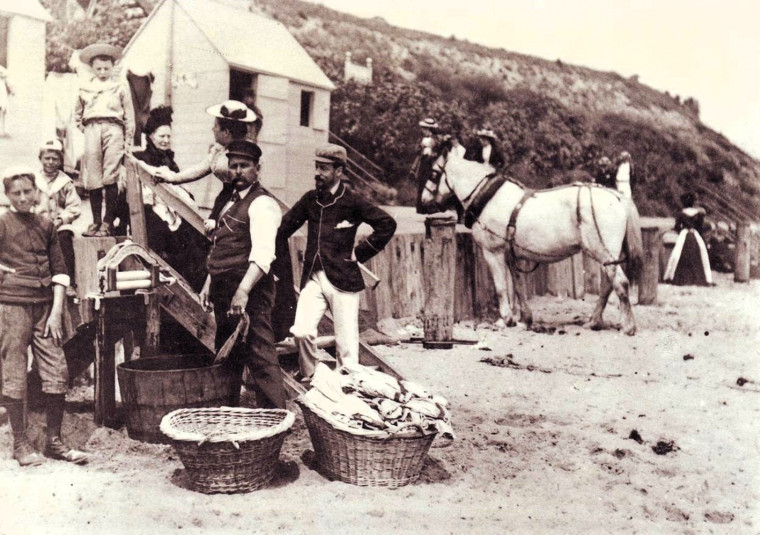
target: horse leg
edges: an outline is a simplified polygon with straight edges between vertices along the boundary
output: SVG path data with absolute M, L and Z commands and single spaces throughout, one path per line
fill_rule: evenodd
M 523 284 L 525 275 L 519 271 L 514 263 L 510 262 L 508 258 L 507 263 L 511 276 L 512 286 L 513 286 L 516 305 L 520 313 L 520 319 L 527 327 L 531 327 L 533 321 L 532 312 L 524 293 L 524 286 Z M 518 310 L 514 310 L 513 313 L 516 314 Z
M 507 268 L 504 255 L 490 251 L 484 248 L 483 250 L 484 258 L 490 269 L 499 302 L 499 307 L 500 319 L 497 323 L 498 328 L 505 326 L 510 327 L 515 326 L 515 321 L 512 313 L 507 282 Z
M 614 274 L 614 266 L 606 266 L 601 270 L 604 274 L 600 281 L 600 288 L 599 297 L 594 310 L 588 322 L 584 323 L 584 327 L 594 330 L 599 330 L 603 329 L 603 323 L 602 316 L 610 295 L 613 289 L 612 278 Z
M 623 317 L 623 322 L 622 327 L 623 333 L 630 336 L 634 335 L 636 331 L 636 327 L 629 296 L 630 283 L 623 270 L 618 264 L 614 269 L 612 283 L 619 300 L 621 313 Z

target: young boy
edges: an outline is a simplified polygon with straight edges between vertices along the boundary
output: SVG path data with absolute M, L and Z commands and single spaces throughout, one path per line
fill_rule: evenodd
M 55 139 L 45 142 L 40 149 L 39 157 L 42 167 L 42 172 L 37 174 L 36 181 L 37 188 L 41 193 L 33 212 L 52 221 L 57 231 L 59 242 L 68 274 L 72 283 L 69 289 L 74 287 L 75 273 L 73 241 L 73 231 L 69 225 L 81 215 L 81 199 L 77 193 L 72 179 L 62 171 L 64 155 L 63 143 L 59 140 Z
M 21 466 L 39 465 L 45 460 L 32 448 L 25 435 L 23 400 L 26 392 L 27 362 L 27 350 L 30 345 L 41 380 L 47 420 L 45 456 L 78 464 L 87 463 L 87 454 L 64 446 L 60 436 L 68 378 L 67 362 L 62 347 L 62 310 L 66 288 L 69 282 L 53 223 L 31 212 L 37 200 L 38 194 L 35 184 L 35 172 L 32 168 L 14 167 L 2 173 L 3 186 L 12 210 L 0 216 L 0 367 L 2 371 L 2 396 L 9 418 L 14 441 L 13 456 Z
M 91 82 L 80 88 L 75 114 L 76 124 L 85 135 L 85 147 L 82 162 L 82 179 L 85 188 L 89 193 L 94 222 L 83 235 L 89 236 L 109 236 L 113 234 L 113 225 L 116 215 L 118 189 L 117 182 L 124 153 L 129 151 L 134 132 L 134 112 L 129 88 L 114 77 L 114 65 L 120 54 L 119 48 L 106 44 L 94 44 L 84 48 L 80 54 L 81 61 L 90 65 L 96 76 Z M 101 212 L 105 196 L 105 214 Z

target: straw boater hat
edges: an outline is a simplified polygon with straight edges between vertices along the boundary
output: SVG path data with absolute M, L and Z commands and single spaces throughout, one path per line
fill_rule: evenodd
M 233 120 L 246 123 L 253 123 L 257 119 L 256 114 L 243 103 L 236 100 L 228 100 L 219 104 L 211 106 L 206 109 L 206 113 L 215 117 L 223 119 Z
M 418 123 L 420 127 L 427 128 L 432 130 L 436 130 L 440 128 L 436 120 L 432 118 L 425 118 L 425 119 L 421 121 Z
M 114 63 L 121 57 L 121 50 L 118 48 L 112 45 L 104 43 L 97 43 L 88 46 L 79 52 L 79 57 L 82 62 L 89 65 L 93 58 L 100 56 L 107 56 L 113 59 Z
M 339 145 L 333 144 L 327 144 L 317 149 L 315 155 L 315 161 L 322 163 L 329 163 L 345 165 L 347 160 L 347 153 L 345 148 Z
M 497 137 L 493 131 L 494 130 L 483 128 L 485 129 L 478 130 L 476 134 L 480 137 L 490 138 L 491 139 L 496 141 Z

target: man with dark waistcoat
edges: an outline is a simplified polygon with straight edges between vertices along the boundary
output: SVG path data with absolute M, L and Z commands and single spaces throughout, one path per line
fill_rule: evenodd
M 299 351 L 299 366 L 302 376 L 307 379 L 313 375 L 318 358 L 315 342 L 318 324 L 329 306 L 334 320 L 338 366 L 358 365 L 359 332 L 358 319 L 360 292 L 365 288 L 358 262 L 365 262 L 382 250 L 394 234 L 397 225 L 392 217 L 376 206 L 347 189 L 342 179 L 347 157 L 345 149 L 339 145 L 329 144 L 316 150 L 315 190 L 306 193 L 283 218 L 277 240 L 286 239 L 308 221 L 308 234 L 301 285 L 294 324 L 291 329 Z M 368 224 L 374 231 L 355 246 L 355 239 L 358 227 L 363 223 Z
M 200 296 L 204 306 L 213 305 L 217 328 L 215 343 L 218 350 L 235 329 L 242 313 L 246 312 L 250 319 L 245 345 L 237 344 L 230 357 L 241 366 L 247 364 L 254 382 L 255 393 L 260 404 L 267 402 L 284 409 L 286 397 L 274 343 L 271 316 L 275 293 L 275 281 L 269 269 L 275 258 L 275 240 L 282 216 L 278 204 L 261 186 L 258 179 L 261 150 L 255 143 L 247 140 L 235 140 L 228 145 L 227 154 L 233 188 L 223 193 L 228 199 L 220 199 L 222 206 L 216 227 L 212 233 L 212 246 L 207 263 L 209 275 Z

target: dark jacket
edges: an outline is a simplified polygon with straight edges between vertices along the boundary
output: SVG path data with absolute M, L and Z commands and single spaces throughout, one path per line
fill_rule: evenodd
M 17 271 L 13 274 L 0 272 L 0 303 L 28 304 L 53 302 L 52 279 L 53 275 L 68 274 L 61 251 L 57 233 L 52 222 L 38 215 L 29 213 L 8 212 L 0 216 L 0 263 Z M 4 329 L 9 326 L 0 326 Z
M 322 269 L 331 283 L 341 291 L 358 292 L 365 288 L 359 266 L 351 260 L 352 249 L 358 262 L 365 262 L 382 250 L 391 239 L 396 229 L 396 222 L 391 216 L 358 195 L 348 190 L 342 182 L 334 195 L 322 202 L 318 199 L 316 190 L 309 191 L 293 206 L 283 218 L 278 234 L 278 241 L 286 240 L 306 222 L 308 222 L 308 234 L 303 271 L 300 287 L 304 286 L 314 271 Z M 373 232 L 353 248 L 358 226 L 363 222 L 373 228 Z
M 134 155 L 135 158 L 155 167 L 166 166 L 174 172 L 179 172 L 179 168 L 174 159 L 174 152 L 171 150 L 164 151 L 157 148 L 149 137 L 147 138 L 146 147 L 144 151 L 135 152 Z
M 503 155 L 499 148 L 492 141 L 491 145 L 491 151 L 488 163 L 483 161 L 483 147 L 477 139 L 476 141 L 467 147 L 464 158 L 465 159 L 482 163 L 487 163 L 497 170 L 501 168 L 505 165 L 505 160 Z

